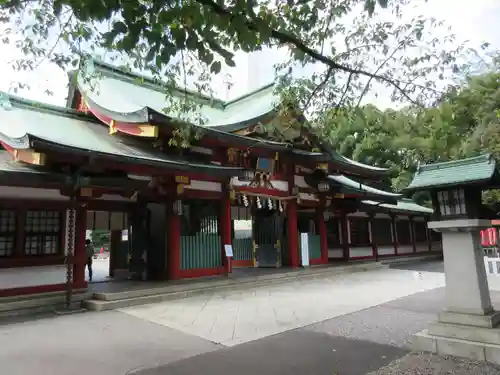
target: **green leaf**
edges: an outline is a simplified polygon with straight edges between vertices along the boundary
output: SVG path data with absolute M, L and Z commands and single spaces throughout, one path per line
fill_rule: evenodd
M 210 72 L 214 74 L 218 74 L 221 70 L 221 62 L 219 61 L 214 61 L 210 67 Z

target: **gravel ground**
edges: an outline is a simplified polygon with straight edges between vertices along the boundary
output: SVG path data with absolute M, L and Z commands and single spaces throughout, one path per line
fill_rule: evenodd
M 447 375 L 451 374 L 456 375 L 500 375 L 500 367 L 480 361 L 467 360 L 448 356 L 442 357 L 428 353 L 411 353 L 399 359 L 395 360 L 388 365 L 366 375 Z

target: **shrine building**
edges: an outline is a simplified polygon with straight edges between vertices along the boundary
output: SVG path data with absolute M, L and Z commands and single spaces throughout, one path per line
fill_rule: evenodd
M 56 107 L 5 94 L 0 99 L 0 139 L 3 149 L 0 154 L 0 268 L 19 268 L 64 264 L 68 250 L 74 253 L 73 289 L 85 289 L 85 230 L 105 229 L 111 231 L 111 242 L 120 242 L 123 229 L 128 231 L 126 260 L 128 276 L 142 280 L 174 280 L 224 274 L 237 267 L 300 267 L 303 261 L 302 248 L 306 245 L 309 265 L 379 259 L 441 251 L 440 238 L 428 231 L 426 223 L 433 211 L 390 191 L 387 169 L 367 165 L 348 159 L 303 127 L 285 127 L 277 109 L 273 84 L 227 102 L 180 90 L 171 90 L 169 102 L 178 103 L 187 95 L 200 106 L 195 114 L 205 118 L 204 126 L 190 125 L 194 139 L 185 147 L 171 146 L 180 129 L 179 120 L 166 106 L 165 89 L 157 81 L 96 61 L 88 61 L 79 71 L 73 73 L 66 107 Z M 0 290 L 0 296 L 64 290 L 64 283 Z M 231 265 L 226 259 L 224 244 L 234 248 Z M 248 231 L 235 230 L 235 223 L 248 222 Z M 278 132 L 285 141 L 276 141 L 271 132 Z M 297 115 L 298 123 L 307 121 Z

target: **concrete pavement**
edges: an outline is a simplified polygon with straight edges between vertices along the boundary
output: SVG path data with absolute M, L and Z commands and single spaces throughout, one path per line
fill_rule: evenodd
M 445 280 L 434 262 L 428 267 L 424 265 L 419 268 L 420 274 L 409 266 L 334 277 L 259 288 L 238 293 L 216 293 L 203 299 L 195 298 L 147 306 L 141 311 L 148 316 L 131 315 L 136 310 L 125 313 L 117 311 L 79 314 L 16 324 L 0 326 L 0 372 L 11 375 L 36 375 L 40 374 L 63 375 L 173 375 L 202 373 L 208 375 L 233 374 L 284 374 L 291 375 L 316 374 L 362 375 L 386 365 L 407 353 L 405 345 L 412 335 L 425 327 L 443 306 L 444 290 L 439 287 Z M 232 327 L 241 331 L 224 342 L 229 346 L 214 343 L 209 339 L 228 337 Z M 493 292 L 492 298 L 500 308 L 500 293 Z M 191 332 L 179 323 L 191 322 Z M 499 374 L 500 370 L 494 369 L 483 374 Z M 245 313 L 232 318 L 235 309 Z M 154 316 L 165 321 L 153 322 Z M 172 328 L 174 324 L 179 324 L 179 329 Z M 238 345 L 237 339 L 244 343 Z
M 301 375 L 305 374 L 324 375 L 363 375 L 368 373 L 398 375 L 422 375 L 453 374 L 496 375 L 500 373 L 500 368 L 482 363 L 472 363 L 448 358 L 444 359 L 425 355 L 414 355 L 406 356 L 409 352 L 406 345 L 413 334 L 425 328 L 429 322 L 436 318 L 436 313 L 444 307 L 444 288 L 419 293 L 377 306 L 341 316 L 308 326 L 232 347 L 225 348 L 154 368 L 138 370 L 133 375 L 184 375 L 200 373 L 212 375 L 238 373 L 238 375 Z M 500 308 L 500 292 L 493 292 L 492 296 L 496 306 Z M 376 372 L 381 368 L 387 366 L 383 373 Z M 474 369 L 474 372 L 463 372 L 465 369 Z
M 62 283 L 66 283 L 66 265 L 57 265 L 53 266 L 27 267 L 0 269 L 0 289 L 14 288 L 41 285 L 46 285 Z M 93 259 L 93 281 L 96 282 L 106 281 L 109 274 L 109 259 Z M 86 271 L 86 278 L 88 281 L 87 269 Z
M 120 309 L 124 313 L 134 316 L 227 346 L 232 346 L 272 335 L 364 309 L 418 292 L 444 286 L 444 275 L 436 272 L 423 272 L 420 276 L 411 271 L 399 269 L 381 269 L 376 271 L 341 275 L 310 280 L 306 280 L 239 291 L 221 292 L 172 301 L 168 301 L 149 305 Z
M 218 350 L 219 346 L 202 339 L 117 312 L 111 311 L 100 313 L 85 313 L 4 326 L 0 326 L 0 373 L 12 375 L 37 375 L 41 374 L 60 375 L 122 375 L 142 369 L 160 365 L 214 350 Z

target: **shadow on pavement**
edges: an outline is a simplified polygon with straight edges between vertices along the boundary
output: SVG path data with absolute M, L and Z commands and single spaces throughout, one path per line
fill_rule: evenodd
M 282 375 L 302 375 L 306 374 L 323 375 L 360 375 L 379 369 L 397 358 L 404 356 L 408 351 L 401 348 L 364 341 L 332 336 L 323 333 L 299 330 L 295 330 L 274 336 L 228 348 L 200 355 L 159 367 L 142 370 L 132 373 L 136 375 L 190 375 L 194 374 L 213 375 L 227 374 L 250 375 Z
M 435 261 L 431 262 L 425 261 L 416 262 L 400 264 L 394 263 L 389 265 L 389 268 L 396 269 L 414 271 L 435 272 L 440 273 L 444 273 L 444 261 Z

